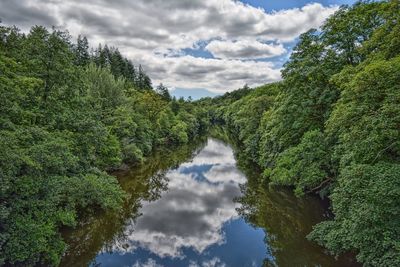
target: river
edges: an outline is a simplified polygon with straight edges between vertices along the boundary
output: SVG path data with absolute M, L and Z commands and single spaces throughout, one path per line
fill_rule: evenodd
M 122 210 L 114 212 L 89 214 L 75 229 L 67 229 L 62 233 L 69 246 L 60 266 L 127 266 L 131 267 L 142 266 L 204 267 L 229 266 L 328 266 L 356 266 L 354 258 L 349 256 L 336 259 L 328 255 L 324 249 L 309 241 L 305 237 L 311 230 L 312 226 L 328 216 L 326 205 L 316 197 L 296 198 L 290 190 L 259 185 L 259 172 L 250 165 L 238 164 L 231 146 L 217 139 L 209 138 L 207 140 L 182 147 L 174 151 L 158 151 L 144 163 L 129 170 L 116 173 L 123 189 L 127 192 L 128 198 Z

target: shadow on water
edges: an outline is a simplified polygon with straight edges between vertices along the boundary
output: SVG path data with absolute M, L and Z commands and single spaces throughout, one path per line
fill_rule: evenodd
M 310 196 L 298 199 L 288 190 L 280 188 L 266 188 L 260 185 L 260 176 L 257 168 L 233 152 L 229 142 L 234 147 L 233 142 L 222 136 L 218 136 L 219 140 L 211 138 L 172 150 L 158 151 L 144 163 L 129 170 L 116 173 L 122 187 L 129 196 L 122 211 L 88 215 L 75 229 L 66 229 L 63 234 L 69 247 L 62 261 L 61 266 L 198 266 L 344 266 L 358 266 L 352 256 L 335 259 L 320 247 L 304 238 L 311 230 L 312 226 L 324 219 L 327 215 L 325 206 L 318 198 Z

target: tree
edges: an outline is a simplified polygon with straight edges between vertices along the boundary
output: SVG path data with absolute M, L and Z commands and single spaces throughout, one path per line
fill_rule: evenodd
M 277 84 L 277 93 L 270 108 L 266 107 L 262 116 L 258 115 L 266 105 L 260 105 L 260 110 L 254 109 L 260 96 L 241 90 L 227 94 L 212 101 L 204 100 L 205 104 L 212 104 L 212 123 L 225 125 L 243 145 L 241 152 L 258 151 L 259 155 L 250 154 L 264 170 L 265 179 L 261 184 L 273 183 L 295 187 L 295 193 L 299 196 L 309 192 L 331 197 L 334 218 L 316 226 L 310 237 L 336 254 L 346 251 L 356 251 L 358 260 L 367 266 L 398 266 L 400 257 L 398 209 L 400 146 L 399 116 L 400 90 L 399 24 L 400 14 L 398 1 L 360 1 L 351 7 L 343 6 L 325 22 L 320 31 L 312 30 L 302 34 L 282 72 L 283 81 Z
M 400 230 L 400 221 L 398 215 L 400 211 L 400 164 L 380 162 L 373 165 L 356 164 L 348 167 L 343 170 L 339 179 L 339 184 L 332 194 L 333 210 L 335 214 L 335 220 L 327 221 L 317 225 L 309 237 L 337 254 L 344 251 L 356 249 L 358 252 L 357 259 L 362 262 L 371 266 L 398 266 L 400 263 L 400 242 L 398 237 Z
M 85 36 L 83 37 L 80 35 L 79 34 L 77 41 L 77 43 L 75 51 L 75 55 L 76 59 L 75 60 L 75 64 L 79 66 L 84 66 L 88 65 L 90 61 L 90 57 L 88 49 L 89 49 L 89 46 L 87 38 Z
M 273 183 L 284 185 L 295 185 L 295 193 L 302 196 L 305 192 L 320 191 L 331 182 L 332 177 L 330 173 L 329 156 L 325 140 L 323 134 L 317 130 L 316 130 L 305 133 L 300 143 L 296 146 L 290 148 L 284 151 L 277 160 L 276 164 L 273 168 L 264 170 L 264 173 Z
M 171 96 L 167 87 L 166 87 L 161 83 L 157 86 L 155 91 L 166 100 L 169 101 L 171 101 Z
M 151 80 L 150 79 L 145 73 L 141 65 L 139 65 L 137 77 L 136 86 L 141 90 L 151 90 L 152 88 Z
M 26 62 L 27 67 L 33 76 L 42 79 L 44 82 L 43 90 L 41 94 L 45 102 L 52 92 L 54 88 L 61 84 L 66 84 L 73 81 L 73 58 L 74 56 L 71 50 L 70 35 L 66 32 L 54 30 L 50 34 L 47 29 L 41 26 L 33 26 L 26 39 L 24 45 L 24 51 L 22 54 L 26 56 L 22 59 Z
M 100 47 L 92 57 L 87 53 L 88 44 L 86 38 L 78 37 L 78 44 L 71 44 L 69 33 L 36 26 L 27 35 L 21 34 L 17 28 L 0 26 L 0 234 L 0 265 L 33 266 L 37 265 L 57 266 L 66 247 L 59 231 L 59 227 L 74 227 L 81 215 L 100 209 L 120 209 L 125 196 L 115 177 L 105 172 L 120 167 L 122 161 L 133 163 L 140 162 L 157 145 L 173 145 L 188 142 L 190 134 L 197 134 L 199 122 L 194 116 L 172 112 L 169 101 L 152 91 L 150 78 L 141 70 L 141 79 L 147 89 L 143 92 L 136 87 L 136 71 L 132 63 L 121 55 L 116 48 Z M 186 112 L 185 103 L 180 103 L 181 112 Z
M 361 44 L 369 40 L 375 29 L 382 24 L 382 17 L 380 11 L 382 4 L 377 2 L 367 2 L 359 1 L 350 7 L 346 5 L 341 6 L 337 12 L 332 16 L 328 18 L 322 28 L 323 32 L 322 37 L 326 46 L 333 50 L 344 64 L 356 65 L 365 59 L 359 48 Z

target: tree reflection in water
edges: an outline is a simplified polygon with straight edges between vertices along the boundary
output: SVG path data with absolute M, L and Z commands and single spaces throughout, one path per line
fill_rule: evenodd
M 265 259 L 263 266 L 336 266 L 340 267 L 353 266 L 361 266 L 356 261 L 354 256 L 350 255 L 342 256 L 335 260 L 332 256 L 328 255 L 324 249 L 314 243 L 307 240 L 306 237 L 312 230 L 312 226 L 325 219 L 329 216 L 327 209 L 327 203 L 323 203 L 317 196 L 306 196 L 299 198 L 294 195 L 291 189 L 274 186 L 269 186 L 261 182 L 261 177 L 260 173 L 256 167 L 238 155 L 238 164 L 240 168 L 246 175 L 248 182 L 241 186 L 242 196 L 236 200 L 241 205 L 237 212 L 249 223 L 255 227 L 259 227 L 265 230 L 265 243 L 273 259 Z
M 116 174 L 128 197 L 124 207 L 119 212 L 92 214 L 87 216 L 75 230 L 66 229 L 64 235 L 70 247 L 63 259 L 62 266 L 212 266 L 355 266 L 352 262 L 343 257 L 337 261 L 312 242 L 307 241 L 305 237 L 311 230 L 311 226 L 322 220 L 325 210 L 319 199 L 313 197 L 297 198 L 288 190 L 277 188 L 269 188 L 260 184 L 260 175 L 256 168 L 244 160 L 238 155 L 234 156 L 232 148 L 221 141 L 211 138 L 205 141 L 171 151 L 160 151 L 148 159 L 144 164 L 134 167 L 129 171 L 123 171 Z
M 160 198 L 162 192 L 167 190 L 168 182 L 166 175 L 167 171 L 171 169 L 176 169 L 182 163 L 194 157 L 206 144 L 206 140 L 197 140 L 194 144 L 182 146 L 174 150 L 165 150 L 157 151 L 142 164 L 135 166 L 128 170 L 113 173 L 117 176 L 122 187 L 127 194 L 127 200 L 123 208 L 117 212 L 110 212 L 106 213 L 100 212 L 96 214 L 85 214 L 85 217 L 75 229 L 63 229 L 63 235 L 68 245 L 68 249 L 62 259 L 61 266 L 80 266 L 97 265 L 95 257 L 102 250 L 111 252 L 114 244 L 117 242 L 122 243 L 126 240 L 127 234 L 124 230 L 129 225 L 134 224 L 137 218 L 141 215 L 140 211 L 143 201 L 154 201 Z

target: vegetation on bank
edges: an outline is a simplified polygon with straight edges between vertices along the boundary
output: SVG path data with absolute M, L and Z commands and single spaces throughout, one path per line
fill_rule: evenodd
M 204 107 L 213 106 L 211 117 L 212 123 L 223 124 L 242 142 L 244 153 L 264 170 L 264 178 L 268 183 L 293 186 L 297 195 L 314 192 L 331 199 L 334 219 L 317 224 L 309 238 L 328 248 L 332 252 L 337 254 L 347 251 L 357 252 L 357 259 L 366 266 L 400 266 L 400 29 L 400 2 L 394 0 L 377 2 L 370 1 L 358 2 L 353 7 L 343 6 L 327 20 L 320 30 L 311 30 L 303 34 L 282 71 L 283 81 L 254 89 L 244 88 L 214 99 L 203 99 L 197 104 Z
M 244 154 L 263 169 L 265 183 L 293 186 L 296 194 L 315 193 L 331 198 L 334 219 L 317 224 L 309 237 L 336 254 L 353 250 L 364 266 L 400 266 L 400 8 L 399 0 L 377 2 L 369 1 L 359 2 L 352 7 L 344 6 L 326 21 L 320 30 L 310 30 L 302 35 L 282 73 L 283 81 L 254 89 L 244 88 L 213 99 L 205 99 L 195 102 L 173 99 L 162 84 L 154 89 L 149 78 L 140 66 L 135 66 L 116 49 L 105 46 L 90 52 L 86 38 L 79 37 L 77 43 L 73 43 L 68 33 L 36 26 L 27 34 L 21 33 L 16 27 L 0 27 L 0 264 L 27 265 L 57 265 L 66 247 L 58 231 L 61 226 L 74 226 L 80 215 L 100 209 L 118 209 L 125 197 L 116 179 L 105 172 L 127 163 L 141 162 L 155 147 L 182 144 L 205 132 L 209 123 L 225 125 L 242 143 Z
M 135 66 L 116 49 L 105 46 L 90 52 L 86 38 L 80 36 L 74 44 L 67 32 L 35 26 L 25 35 L 15 27 L 0 26 L 0 227 L 0 265 L 7 264 L 29 266 L 37 264 L 57 265 L 66 246 L 58 232 L 61 226 L 74 226 L 81 214 L 101 209 L 118 209 L 125 197 L 115 177 L 108 175 L 106 171 L 118 168 L 121 164 L 141 162 L 156 146 L 167 146 L 185 143 L 205 131 L 208 123 L 207 112 L 189 102 L 172 98 L 162 84 L 153 90 L 150 78 L 145 74 L 141 66 Z

